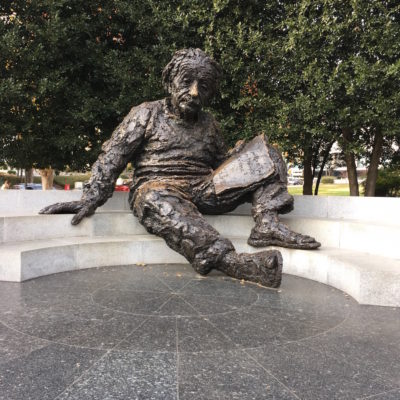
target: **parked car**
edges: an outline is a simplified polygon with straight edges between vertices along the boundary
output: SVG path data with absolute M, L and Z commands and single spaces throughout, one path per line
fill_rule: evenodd
M 25 185 L 24 183 L 19 183 L 21 184 L 16 184 L 12 186 L 12 189 L 23 190 L 42 190 L 42 184 L 36 183 L 29 183 Z M 54 186 L 51 190 L 55 190 Z
M 130 190 L 130 189 L 129 185 L 122 184 L 124 185 L 116 185 L 114 190 L 116 191 L 129 192 Z
M 299 178 L 291 177 L 289 177 L 288 180 L 288 184 L 291 185 L 301 185 L 303 184 L 303 180 Z

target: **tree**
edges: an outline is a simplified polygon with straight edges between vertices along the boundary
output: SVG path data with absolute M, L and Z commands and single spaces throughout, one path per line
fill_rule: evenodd
M 151 17 L 149 3 L 140 1 L 70 1 L 33 0 L 29 1 L 13 1 L 0 5 L 1 29 L 0 47 L 1 61 L 0 106 L 2 123 L 0 133 L 2 147 L 0 158 L 17 167 L 28 167 L 62 169 L 69 167 L 75 170 L 87 169 L 97 157 L 102 142 L 106 139 L 131 106 L 159 96 L 162 90 L 159 78 L 166 55 L 158 48 L 157 23 Z
M 399 33 L 399 2 L 371 0 L 366 1 L 352 0 L 315 1 L 303 0 L 287 4 L 284 23 L 287 27 L 288 33 L 283 56 L 289 63 L 280 80 L 287 85 L 289 96 L 284 100 L 285 110 L 282 127 L 287 131 L 288 140 L 296 147 L 294 137 L 302 138 L 305 167 L 310 164 L 316 143 L 322 139 L 326 145 L 335 139 L 340 142 L 344 150 L 350 185 L 351 195 L 358 195 L 358 186 L 356 168 L 356 156 L 368 150 L 368 143 L 372 144 L 369 152 L 370 164 L 366 194 L 372 196 L 383 143 L 399 131 Z
M 280 22 L 284 16 L 282 1 L 261 2 L 253 0 L 244 2 L 239 0 L 180 0 L 165 2 L 152 2 L 155 17 L 163 28 L 169 35 L 171 50 L 186 47 L 201 47 L 221 64 L 224 73 L 219 96 L 212 105 L 212 109 L 229 144 L 234 144 L 238 139 L 250 138 L 263 132 L 268 133 L 277 125 L 276 110 L 278 106 L 276 96 L 279 86 L 276 77 L 280 62 L 277 57 L 278 39 L 283 34 L 279 29 Z
M 236 140 L 266 133 L 272 142 L 280 145 L 290 159 L 301 160 L 305 173 L 303 194 L 312 194 L 313 179 L 323 168 L 329 155 L 329 148 L 334 141 L 340 141 L 347 163 L 351 193 L 358 195 L 356 159 L 362 156 L 370 160 L 366 194 L 373 194 L 378 164 L 400 130 L 399 5 L 393 0 L 272 1 L 208 0 L 106 0 L 81 2 L 77 0 L 14 0 L 0 6 L 0 94 L 1 142 L 0 159 L 19 167 L 87 169 L 97 156 L 101 145 L 132 105 L 162 97 L 164 93 L 160 79 L 162 68 L 169 60 L 173 51 L 183 47 L 202 47 L 219 62 L 226 73 L 221 85 L 221 95 L 211 104 L 228 143 L 233 144 Z

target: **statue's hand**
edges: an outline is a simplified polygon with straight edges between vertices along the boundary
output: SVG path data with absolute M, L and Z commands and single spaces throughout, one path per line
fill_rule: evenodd
M 77 214 L 72 218 L 71 223 L 73 225 L 79 224 L 82 219 L 91 215 L 94 214 L 96 207 L 94 204 L 86 202 L 80 201 L 71 201 L 73 202 L 56 203 L 52 205 L 46 207 L 40 210 L 38 214 Z

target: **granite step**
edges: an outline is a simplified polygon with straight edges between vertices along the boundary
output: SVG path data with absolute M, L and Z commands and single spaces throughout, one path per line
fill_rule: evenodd
M 18 282 L 60 272 L 97 267 L 136 264 L 166 264 L 187 263 L 183 257 L 169 248 L 162 239 L 148 234 L 144 235 L 132 235 L 92 237 L 87 236 L 5 243 L 0 246 L 2 257 L 0 264 L 0 280 Z M 282 253 L 284 261 L 284 273 L 300 276 L 329 285 L 344 291 L 356 299 L 360 304 L 400 307 L 400 260 L 359 252 L 328 247 L 313 251 L 308 251 L 278 248 Z M 229 236 L 239 252 L 254 252 L 262 250 L 247 245 L 245 237 Z
M 86 218 L 79 225 L 75 226 L 70 225 L 71 215 L 44 215 L 32 214 L 0 217 L 0 243 L 7 243 L 34 240 L 58 239 L 76 237 L 120 236 L 127 235 L 143 235 L 147 234 L 146 230 L 130 212 L 124 211 L 98 212 L 90 218 Z M 313 236 L 322 243 L 322 246 L 368 253 L 396 259 L 400 259 L 400 247 L 398 243 L 400 228 L 394 225 L 362 221 L 284 215 L 280 218 L 292 229 L 298 232 Z M 242 215 L 227 214 L 206 217 L 210 224 L 225 236 L 236 236 L 246 239 L 249 235 L 254 223 L 250 215 Z

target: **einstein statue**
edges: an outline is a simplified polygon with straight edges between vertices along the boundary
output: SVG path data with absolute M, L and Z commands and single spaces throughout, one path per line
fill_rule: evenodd
M 255 248 L 272 245 L 300 249 L 315 249 L 321 245 L 314 238 L 293 232 L 279 220 L 278 215 L 289 212 L 293 209 L 293 199 L 287 190 L 286 168 L 279 152 L 268 144 L 264 134 L 247 143 L 240 140 L 232 150 L 227 150 L 214 117 L 202 109 L 215 94 L 222 74 L 220 66 L 200 49 L 189 48 L 177 51 L 163 71 L 162 77 L 164 85 L 170 96 L 164 99 L 135 106 L 115 130 L 110 139 L 103 144 L 102 152 L 93 166 L 90 180 L 85 186 L 81 200 L 50 205 L 39 212 L 43 214 L 74 213 L 72 224 L 78 224 L 83 218 L 91 215 L 112 196 L 117 178 L 130 161 L 135 168 L 129 199 L 131 209 L 148 232 L 163 238 L 169 247 L 184 256 L 199 274 L 206 275 L 214 268 L 232 277 L 255 282 L 265 286 L 276 287 L 280 286 L 282 271 L 282 257 L 278 250 L 265 250 L 253 254 L 237 253 L 231 241 L 223 237 L 206 220 L 202 214 L 219 214 L 231 211 L 246 201 L 252 201 L 252 213 L 255 223 L 247 243 Z

